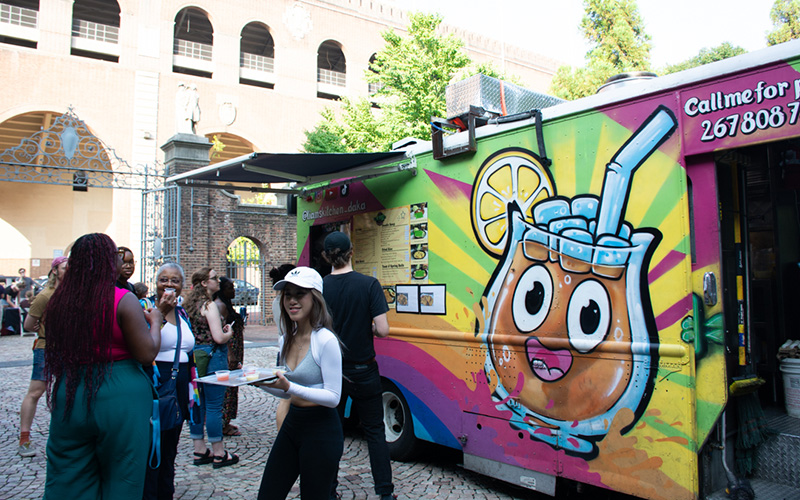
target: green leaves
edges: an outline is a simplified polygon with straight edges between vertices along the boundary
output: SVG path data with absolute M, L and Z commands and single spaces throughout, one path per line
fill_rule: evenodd
M 770 15 L 774 28 L 771 32 L 767 34 L 767 41 L 769 46 L 785 42 L 793 39 L 800 38 L 800 0 L 776 0 L 771 10 Z
M 669 65 L 658 73 L 662 75 L 669 74 L 721 60 L 731 57 L 743 54 L 746 52 L 742 47 L 734 46 L 729 42 L 725 42 L 716 47 L 701 49 L 697 56 L 695 56 L 683 62 L 673 65 Z
M 559 97 L 571 100 L 594 94 L 599 86 L 608 78 L 617 74 L 630 71 L 645 71 L 650 69 L 650 37 L 644 32 L 644 23 L 635 0 L 584 0 L 585 14 L 580 26 L 585 36 L 594 45 L 586 54 L 587 65 L 583 68 L 574 69 L 568 66 L 560 67 L 551 83 L 551 93 Z

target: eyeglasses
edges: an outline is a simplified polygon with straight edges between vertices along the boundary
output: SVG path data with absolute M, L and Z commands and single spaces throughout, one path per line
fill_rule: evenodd
M 212 276 L 214 277 L 209 277 L 208 280 L 212 280 L 219 281 L 219 276 Z
M 175 286 L 181 286 L 182 284 L 182 280 L 178 278 L 169 278 L 163 277 L 158 279 L 158 283 L 161 284 L 165 285 L 169 284 Z

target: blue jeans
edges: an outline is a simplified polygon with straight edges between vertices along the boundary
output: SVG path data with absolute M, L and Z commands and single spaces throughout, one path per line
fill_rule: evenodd
M 200 413 L 200 424 L 190 424 L 190 438 L 195 439 L 204 439 L 204 421 L 209 443 L 221 442 L 223 438 L 222 430 L 223 426 L 222 414 L 224 395 L 226 390 L 226 386 L 210 384 L 198 384 L 201 402 Z M 194 348 L 203 350 L 210 354 L 207 376 L 217 372 L 218 370 L 228 370 L 227 345 L 201 345 Z
M 375 492 L 379 495 L 391 494 L 394 489 L 389 451 L 385 436 L 382 396 L 382 385 L 377 362 L 364 365 L 356 365 L 352 367 L 343 366 L 342 395 L 338 409 L 340 418 L 343 414 L 348 395 L 352 400 L 352 405 L 358 415 L 361 427 L 367 441 Z M 338 482 L 334 479 L 332 492 L 335 492 Z

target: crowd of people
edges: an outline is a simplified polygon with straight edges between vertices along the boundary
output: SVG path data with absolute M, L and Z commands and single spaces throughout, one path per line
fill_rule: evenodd
M 51 417 L 49 438 L 46 445 L 47 471 L 45 498 L 173 499 L 177 450 L 184 422 L 189 424 L 194 466 L 212 465 L 213 470 L 238 464 L 239 457 L 225 448 L 224 437 L 242 434 L 231 422 L 238 411 L 238 388 L 196 381 L 219 371 L 240 369 L 244 360 L 244 318 L 233 308 L 234 282 L 206 266 L 192 273 L 189 288 L 183 268 L 178 263 L 165 263 L 157 272 L 155 293 L 148 297 L 146 284 L 129 282 L 136 268 L 132 250 L 117 245 L 104 233 L 82 235 L 73 245 L 69 257 L 54 258 L 45 288 L 31 302 L 24 329 L 35 333 L 31 382 L 21 407 L 19 454 L 25 458 L 37 454 L 31 438 L 31 426 L 39 399 L 45 394 Z M 301 499 L 338 499 L 336 479 L 343 450 L 342 417 L 349 397 L 367 437 L 375 491 L 384 500 L 395 498 L 389 454 L 384 435 L 380 380 L 372 338 L 388 336 L 387 305 L 379 282 L 352 270 L 352 245 L 346 234 L 336 231 L 326 238 L 323 256 L 333 269 L 324 280 L 316 270 L 287 264 L 272 269 L 273 288 L 279 292 L 272 309 L 279 332 L 279 353 L 274 377 L 253 383 L 281 400 L 275 415 L 278 432 L 265 465 L 258 499 L 285 499 L 299 476 Z M 163 413 L 175 399 L 173 415 Z

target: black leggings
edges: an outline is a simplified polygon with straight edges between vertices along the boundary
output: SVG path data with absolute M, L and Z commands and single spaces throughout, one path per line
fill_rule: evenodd
M 336 409 L 319 406 L 307 407 L 299 407 L 292 405 L 275 440 L 266 465 L 259 491 L 258 500 L 284 500 L 300 475 L 300 491 L 302 500 L 329 500 L 332 484 L 337 474 L 339 461 L 343 452 L 343 435 L 342 426 Z

